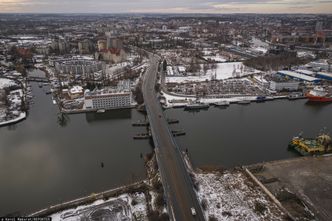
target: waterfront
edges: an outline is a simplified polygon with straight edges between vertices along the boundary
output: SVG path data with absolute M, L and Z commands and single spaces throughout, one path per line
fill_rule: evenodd
M 131 122 L 145 118 L 135 110 L 126 110 L 112 111 L 101 114 L 84 114 L 72 115 L 60 126 L 58 122 L 58 111 L 57 106 L 52 104 L 51 96 L 45 94 L 46 88 L 39 88 L 37 84 L 33 84 L 34 103 L 31 108 L 27 120 L 13 126 L 0 128 L 0 174 L 6 182 L 0 184 L 0 215 L 18 211 L 29 211 L 41 209 L 55 203 L 73 199 L 85 195 L 105 190 L 146 177 L 140 153 L 144 154 L 152 150 L 147 140 L 138 141 L 131 138 L 138 132 L 144 132 L 144 128 L 135 128 L 131 126 Z M 209 111 L 193 112 L 186 112 L 181 109 L 172 109 L 165 111 L 169 117 L 179 119 L 181 123 L 170 126 L 175 129 L 182 128 L 187 132 L 186 136 L 176 138 L 182 148 L 188 148 L 191 157 L 195 166 L 210 165 L 220 165 L 226 167 L 294 157 L 299 155 L 287 150 L 288 143 L 293 136 L 304 130 L 304 136 L 315 136 L 322 127 L 332 125 L 330 116 L 332 105 L 307 105 L 305 100 L 291 101 L 279 100 L 258 104 L 254 103 L 244 106 L 235 104 L 226 109 L 222 109 L 210 107 Z M 106 165 L 103 169 L 100 165 L 101 161 Z
M 188 112 L 181 109 L 170 109 L 166 112 L 169 117 L 179 119 L 181 124 L 173 126 L 171 128 L 181 128 L 185 130 L 186 136 L 176 138 L 183 149 L 188 149 L 194 165 L 198 166 L 215 165 L 229 168 L 231 167 L 267 161 L 285 159 L 299 156 L 298 154 L 287 150 L 288 144 L 293 136 L 297 136 L 302 130 L 305 137 L 316 137 L 320 130 L 324 128 L 331 129 L 332 121 L 330 114 L 332 113 L 332 104 L 310 104 L 305 100 L 290 101 L 286 100 L 277 100 L 263 103 L 253 103 L 249 105 L 243 105 L 233 104 L 229 107 L 225 109 L 210 107 L 209 110 L 203 110 L 199 112 Z
M 143 160 L 140 155 L 151 151 L 148 141 L 134 141 L 131 136 L 143 129 L 131 127 L 132 119 L 141 119 L 140 114 L 133 110 L 110 111 L 104 114 L 88 114 L 70 115 L 65 123 L 58 124 L 58 111 L 57 106 L 52 104 L 51 95 L 45 95 L 46 88 L 39 88 L 37 83 L 33 83 L 34 103 L 30 109 L 29 114 L 26 120 L 18 124 L 0 128 L 0 175 L 3 181 L 0 185 L 0 216 L 17 211 L 24 212 L 37 210 L 53 204 L 102 191 L 145 178 L 145 172 Z M 101 169 L 101 162 L 105 164 Z

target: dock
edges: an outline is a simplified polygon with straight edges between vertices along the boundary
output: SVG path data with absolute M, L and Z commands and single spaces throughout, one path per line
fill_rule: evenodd
M 174 137 L 178 136 L 182 136 L 186 135 L 186 132 L 183 130 L 172 130 L 172 134 Z
M 175 124 L 179 123 L 179 120 L 175 119 L 167 119 L 168 124 Z
M 136 121 L 138 122 L 134 122 L 133 121 L 132 126 L 136 127 L 149 126 L 149 122 L 147 121 Z
M 132 126 L 137 127 L 144 127 L 149 126 L 149 122 L 148 121 L 140 120 L 135 122 L 134 123 L 133 121 Z M 179 123 L 179 120 L 175 119 L 167 119 L 168 124 L 175 124 Z
M 151 134 L 149 133 L 139 133 L 141 134 L 137 134 L 132 138 L 137 139 L 150 139 L 151 138 Z

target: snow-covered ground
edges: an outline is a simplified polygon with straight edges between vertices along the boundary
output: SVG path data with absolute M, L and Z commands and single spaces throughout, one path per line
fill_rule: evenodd
M 217 62 L 226 62 L 227 60 L 226 58 L 220 55 L 217 55 L 213 56 L 203 56 L 204 59 L 205 57 L 205 59 Z
M 237 220 L 246 221 L 275 220 L 273 221 L 283 220 L 283 212 L 269 199 L 267 195 L 263 192 L 245 175 L 243 171 L 234 171 L 230 172 L 226 172 L 222 174 L 216 173 L 198 173 L 194 175 L 199 184 L 199 189 L 197 193 L 199 200 L 204 202 L 206 209 L 202 206 L 207 220 L 214 218 L 219 221 L 225 220 L 230 221 Z
M 253 51 L 261 54 L 265 54 L 268 50 L 268 49 L 261 47 L 253 47 L 252 49 Z
M 177 96 L 163 92 L 162 91 L 163 95 L 161 96 L 165 97 L 165 107 L 170 108 L 174 107 L 187 105 L 189 103 L 197 100 L 196 96 Z M 257 97 L 258 96 L 254 96 L 239 95 L 227 98 L 201 98 L 198 100 L 202 103 L 209 104 L 214 104 L 212 103 L 227 101 L 231 103 L 235 103 L 243 101 L 255 101 Z
M 301 58 L 305 57 L 316 58 L 316 55 L 314 53 L 307 51 L 297 51 L 297 56 Z
M 241 62 L 230 62 L 226 63 L 218 63 L 216 69 L 209 69 L 205 74 L 202 69 L 199 74 L 195 75 L 181 76 L 167 76 L 166 79 L 166 83 L 179 83 L 194 82 L 198 82 L 209 81 L 213 79 L 220 80 L 222 80 L 234 77 L 241 77 L 252 74 L 259 73 L 259 71 L 248 67 L 242 64 L 244 63 Z
M 90 220 L 91 216 L 95 216 L 98 214 L 103 214 L 106 216 L 103 218 L 111 218 L 111 220 L 147 220 L 147 214 L 146 199 L 144 193 L 136 193 L 132 194 L 123 194 L 117 197 L 104 200 L 98 200 L 92 203 L 93 204 L 78 206 L 77 208 L 65 210 L 51 215 L 52 221 L 69 221 Z
M 8 79 L 4 78 L 0 78 L 0 89 L 6 88 L 11 86 L 15 86 L 16 85 L 15 81 Z
M 269 45 L 268 43 L 264 42 L 257 38 L 253 37 L 251 41 L 252 47 L 251 45 L 251 50 L 255 52 L 260 54 L 264 54 L 268 51 Z
M 269 44 L 268 43 L 261 40 L 255 37 L 252 37 L 251 44 L 252 42 L 253 46 L 257 47 L 268 48 L 269 46 Z
M 0 107 L 0 126 L 2 126 L 18 122 L 26 118 L 26 113 L 23 111 L 21 111 L 23 94 L 23 90 L 21 89 L 16 89 L 18 90 L 13 90 L 9 92 L 10 93 L 5 95 L 6 97 L 1 99 L 0 103 L 2 104 Z M 18 85 L 13 80 L 2 78 L 0 78 L 0 89 L 3 89 L 11 86 Z M 3 104 L 5 100 L 9 103 L 6 105 Z
M 7 125 L 10 124 L 16 123 L 26 118 L 26 114 L 25 112 L 21 112 L 18 114 L 20 115 L 15 118 L 7 121 L 5 121 L 0 122 L 0 127 L 1 126 Z M 4 109 L 0 109 L 0 121 L 1 121 L 1 118 L 6 116 L 7 115 L 3 115 L 2 110 Z

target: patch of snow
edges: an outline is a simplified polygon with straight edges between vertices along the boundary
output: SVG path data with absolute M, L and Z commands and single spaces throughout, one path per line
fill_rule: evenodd
M 111 214 L 112 218 L 116 220 L 146 220 L 147 215 L 147 211 L 146 200 L 144 193 L 136 193 L 132 194 L 123 194 L 117 197 L 106 199 L 108 200 L 98 200 L 88 205 L 83 205 L 72 209 L 64 210 L 60 212 L 51 215 L 52 220 L 57 221 L 75 221 L 82 220 L 82 218 L 87 218 L 93 213 L 97 211 L 110 211 L 106 214 Z
M 234 77 L 242 77 L 248 75 L 259 73 L 259 71 L 248 67 L 242 64 L 244 63 L 241 62 L 229 62 L 225 63 L 218 63 L 216 69 L 209 69 L 205 74 L 202 69 L 198 75 L 178 76 L 166 77 L 166 83 L 180 83 L 197 82 L 201 82 L 213 80 L 213 79 L 218 80 L 223 80 Z
M 207 220 L 211 217 L 213 217 L 220 221 L 227 220 L 227 221 L 238 220 L 277 220 L 283 220 L 283 212 L 258 188 L 260 187 L 254 185 L 242 171 L 238 171 L 234 172 L 226 172 L 222 175 L 215 173 L 200 173 L 195 175 L 196 180 L 199 184 L 199 190 L 197 194 L 200 201 L 205 201 L 206 209 L 204 212 Z
M 18 117 L 15 118 L 7 121 L 0 122 L 0 126 L 3 126 L 9 124 L 15 123 L 22 120 L 26 118 L 26 113 L 24 112 L 20 112 Z M 1 116 L 2 114 L 0 112 L 0 114 Z M 1 109 L 0 111 L 1 112 Z
M 15 81 L 8 79 L 4 78 L 0 78 L 0 89 L 6 88 L 11 86 L 15 86 L 16 85 Z
M 203 56 L 204 59 L 205 57 L 205 59 L 217 62 L 226 62 L 227 60 L 227 59 L 220 55 L 215 55 L 217 56 Z

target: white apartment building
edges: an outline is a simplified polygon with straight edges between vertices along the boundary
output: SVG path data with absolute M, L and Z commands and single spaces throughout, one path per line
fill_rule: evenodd
M 299 89 L 299 82 L 295 81 L 271 81 L 270 84 L 270 89 L 274 91 L 280 91 L 285 90 L 294 91 Z
M 91 92 L 87 90 L 84 95 L 84 103 L 85 109 L 89 110 L 90 109 L 96 110 L 103 109 L 107 110 L 109 109 L 128 108 L 132 106 L 132 95 L 131 91 L 95 91 Z

